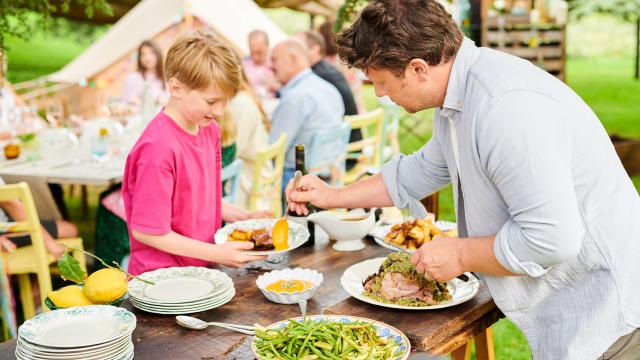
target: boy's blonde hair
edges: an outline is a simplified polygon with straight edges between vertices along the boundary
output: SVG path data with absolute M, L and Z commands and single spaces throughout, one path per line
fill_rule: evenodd
M 167 54 L 164 69 L 166 79 L 175 78 L 190 88 L 196 90 L 203 90 L 214 84 L 224 93 L 227 98 L 231 98 L 238 92 L 242 75 L 240 62 L 235 52 L 220 40 L 212 35 L 200 32 L 196 32 L 174 41 Z

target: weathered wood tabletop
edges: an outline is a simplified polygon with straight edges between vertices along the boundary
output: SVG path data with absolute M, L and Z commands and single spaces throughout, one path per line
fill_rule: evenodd
M 406 311 L 390 309 L 370 305 L 349 297 L 340 285 L 340 279 L 345 269 L 355 263 L 371 258 L 385 256 L 389 251 L 368 240 L 366 249 L 355 252 L 338 252 L 332 249 L 327 240 L 318 239 L 314 247 L 303 247 L 292 252 L 289 259 L 275 267 L 277 268 L 294 267 L 314 268 L 323 273 L 325 281 L 308 304 L 308 314 L 333 313 L 361 316 L 385 322 L 405 332 L 412 342 L 412 347 L 437 353 L 445 353 L 456 349 L 497 321 L 500 315 L 484 284 L 474 299 L 452 308 L 430 311 Z M 135 349 L 135 359 L 254 359 L 250 347 L 251 337 L 223 329 L 211 327 L 201 331 L 188 330 L 177 325 L 173 316 L 151 314 L 135 309 L 128 300 L 122 306 L 132 311 L 137 316 L 137 327 L 133 334 Z M 236 290 L 236 295 L 231 302 L 219 308 L 192 315 L 207 321 L 217 321 L 250 325 L 256 322 L 265 325 L 284 319 L 300 315 L 298 305 L 284 305 L 272 303 L 265 298 L 255 284 L 256 277 L 271 269 L 263 262 L 259 267 L 238 269 L 223 269 L 232 277 Z M 14 359 L 16 339 L 0 344 L 0 359 Z

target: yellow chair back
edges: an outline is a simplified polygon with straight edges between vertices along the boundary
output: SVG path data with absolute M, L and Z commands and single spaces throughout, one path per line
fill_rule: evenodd
M 366 173 L 369 168 L 378 167 L 381 162 L 381 149 L 384 120 L 384 111 L 381 107 L 370 112 L 362 114 L 350 116 L 345 116 L 345 120 L 351 125 L 351 130 L 360 129 L 362 133 L 362 140 L 351 143 L 347 146 L 347 159 L 357 159 L 357 165 L 350 170 L 346 172 L 343 181 L 344 184 L 349 184 L 355 181 Z
M 43 311 L 47 310 L 44 305 L 44 301 L 48 293 L 52 290 L 51 277 L 49 266 L 57 260 L 46 251 L 39 218 L 30 189 L 25 181 L 20 183 L 0 186 L 0 201 L 19 200 L 24 208 L 26 220 L 12 223 L 0 223 L 0 227 L 5 228 L 9 233 L 29 235 L 31 239 L 31 245 L 21 247 L 11 252 L 4 254 L 4 260 L 9 274 L 18 276 L 18 282 L 25 320 L 34 316 L 36 307 L 33 300 L 30 276 L 32 273 L 37 275 L 41 303 Z M 60 240 L 57 242 L 83 251 L 82 239 L 78 238 Z M 75 252 L 74 256 L 79 262 L 82 269 L 86 271 L 86 265 L 84 254 L 80 252 Z
M 283 210 L 281 201 L 282 191 L 281 189 L 287 141 L 287 134 L 282 134 L 279 139 L 264 150 L 256 154 L 255 161 L 253 178 L 254 180 L 251 191 L 249 195 L 249 211 L 256 211 L 260 199 L 267 196 L 270 200 L 271 210 L 275 216 L 280 216 Z M 274 170 L 271 174 L 265 175 L 262 170 L 267 162 L 273 162 Z

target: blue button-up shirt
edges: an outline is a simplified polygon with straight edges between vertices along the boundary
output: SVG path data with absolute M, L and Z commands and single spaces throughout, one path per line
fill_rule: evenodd
M 294 145 L 303 144 L 308 149 L 314 132 L 318 130 L 333 128 L 337 126 L 343 121 L 344 107 L 341 96 L 335 87 L 313 73 L 309 68 L 299 73 L 280 89 L 281 99 L 272 116 L 272 129 L 270 135 L 270 143 L 277 141 L 281 134 L 286 133 L 288 137 L 285 167 L 290 168 L 295 168 L 295 156 Z
M 413 155 L 397 157 L 382 168 L 383 178 L 396 206 L 411 209 L 415 216 L 423 216 L 425 212 L 418 200 L 452 183 L 457 204 L 458 175 L 464 200 L 465 218 L 469 237 L 496 236 L 493 252 L 501 265 L 512 272 L 525 275 L 507 277 L 483 276 L 497 305 L 525 333 L 535 359 L 595 359 L 620 337 L 640 326 L 640 289 L 637 278 L 640 273 L 640 198 L 618 157 L 605 130 L 595 114 L 568 86 L 529 62 L 491 49 L 477 47 L 466 37 L 453 63 L 443 107 L 435 112 L 433 137 Z

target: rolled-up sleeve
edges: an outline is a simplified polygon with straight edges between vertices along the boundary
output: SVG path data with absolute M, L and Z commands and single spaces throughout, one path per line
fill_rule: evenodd
M 427 213 L 420 200 L 450 183 L 448 168 L 437 139 L 432 137 L 420 150 L 409 156 L 399 155 L 383 166 L 381 171 L 385 185 L 396 207 L 404 209 L 408 208 L 414 217 L 425 217 Z
M 493 102 L 478 132 L 478 150 L 482 165 L 502 196 L 507 206 L 510 218 L 499 231 L 494 242 L 494 253 L 499 263 L 511 272 L 535 277 L 544 274 L 548 268 L 572 258 L 578 254 L 584 233 L 584 228 L 579 211 L 573 184 L 571 161 L 572 151 L 572 137 L 570 129 L 570 114 L 559 104 L 545 95 L 516 91 L 502 96 Z

